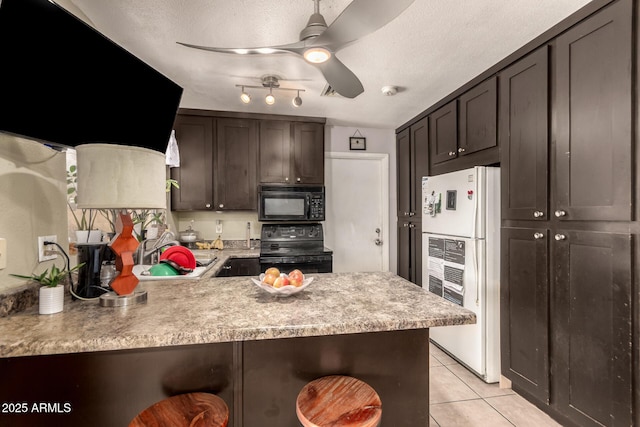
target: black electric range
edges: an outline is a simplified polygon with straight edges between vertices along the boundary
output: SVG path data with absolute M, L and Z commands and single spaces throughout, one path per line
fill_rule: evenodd
M 332 251 L 324 247 L 324 234 L 322 224 L 318 223 L 306 223 L 302 224 L 263 224 L 261 229 L 260 260 L 261 272 L 268 268 L 274 266 L 286 273 L 294 269 L 300 269 L 304 274 L 332 272 Z

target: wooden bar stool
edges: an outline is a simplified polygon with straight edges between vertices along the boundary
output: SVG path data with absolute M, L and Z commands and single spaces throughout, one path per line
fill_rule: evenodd
M 323 377 L 310 382 L 304 386 L 298 395 L 296 403 L 296 415 L 304 427 L 320 427 L 327 426 L 338 427 L 342 426 L 361 427 L 373 427 L 378 426 L 382 413 L 382 406 L 380 398 L 374 389 L 366 383 L 353 377 L 336 375 Z
M 173 396 L 155 403 L 140 413 L 130 422 L 129 427 L 190 427 L 226 427 L 229 419 L 229 410 L 223 399 L 213 394 L 197 392 Z

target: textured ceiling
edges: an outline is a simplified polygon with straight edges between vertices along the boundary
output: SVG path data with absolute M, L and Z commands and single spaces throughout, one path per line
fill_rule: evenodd
M 175 42 L 222 47 L 253 47 L 285 44 L 297 41 L 315 5 L 311 0 L 55 0 L 64 8 L 89 23 L 102 33 L 167 76 L 185 89 L 180 107 L 189 108 L 326 117 L 329 124 L 395 129 L 586 4 L 590 0 L 417 0 L 399 17 L 377 31 L 340 50 L 336 56 L 358 76 L 366 91 L 354 99 L 319 96 L 326 84 L 321 73 L 299 57 L 287 55 L 259 56 L 240 56 L 196 50 L 179 45 Z M 240 89 L 234 85 L 259 85 L 261 76 L 273 74 L 282 78 L 281 87 L 304 89 L 302 107 L 296 109 L 290 104 L 295 92 L 276 92 L 277 103 L 268 107 L 263 101 L 266 90 L 253 91 L 253 103 L 244 106 L 239 99 Z M 351 0 L 321 0 L 320 9 L 329 26 Z M 401 89 L 395 97 L 383 96 L 381 87 L 393 84 Z

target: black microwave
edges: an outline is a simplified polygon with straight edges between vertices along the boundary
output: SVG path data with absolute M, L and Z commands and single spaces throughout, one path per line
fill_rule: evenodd
M 323 186 L 289 186 L 261 185 L 258 189 L 258 212 L 260 221 L 311 221 L 316 222 L 325 220 L 325 191 Z

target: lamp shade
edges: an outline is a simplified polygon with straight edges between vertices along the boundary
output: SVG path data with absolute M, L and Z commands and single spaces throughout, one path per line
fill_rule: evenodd
M 77 204 L 79 208 L 112 209 L 166 209 L 166 178 L 165 155 L 159 152 L 139 147 L 110 144 L 84 144 L 76 147 L 77 165 Z

